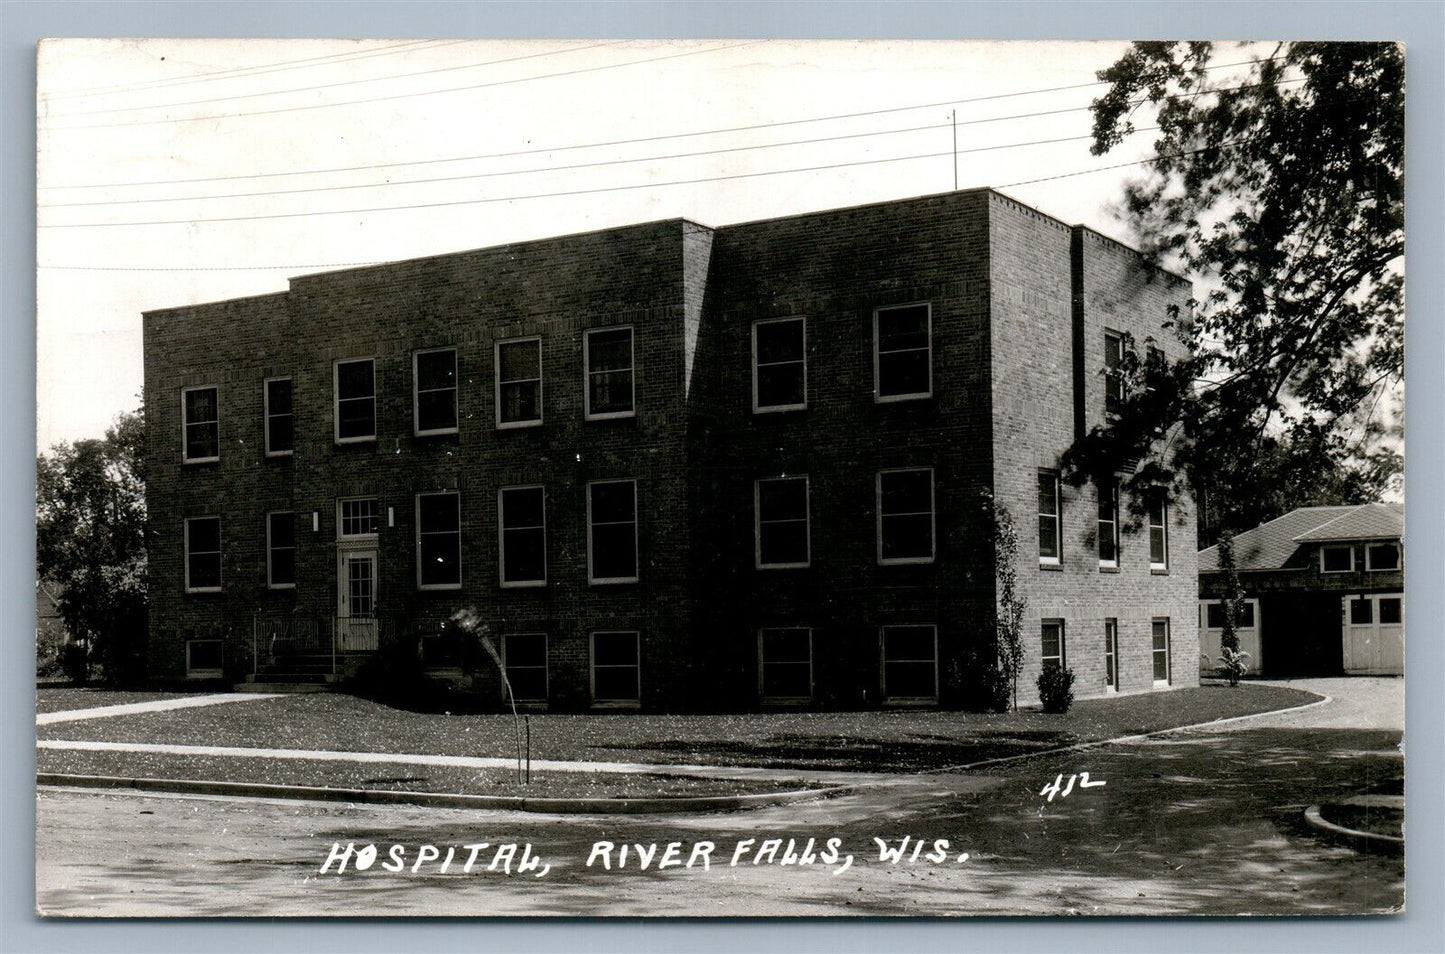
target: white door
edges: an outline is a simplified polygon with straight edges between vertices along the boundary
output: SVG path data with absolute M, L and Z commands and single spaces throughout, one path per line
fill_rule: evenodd
M 1343 668 L 1348 673 L 1373 674 L 1403 674 L 1404 646 L 1403 593 L 1350 596 L 1344 598 Z
M 1219 667 L 1222 649 L 1223 604 L 1219 601 L 1200 600 L 1200 667 L 1202 672 L 1212 672 Z M 1238 637 L 1240 650 L 1248 654 L 1248 672 L 1258 674 L 1263 669 L 1263 656 L 1260 632 L 1260 610 L 1257 598 L 1245 601 L 1241 618 L 1236 621 L 1236 633 Z
M 340 554 L 338 573 L 338 592 L 337 649 L 342 652 L 376 650 L 378 642 L 377 621 L 375 617 L 377 590 L 377 551 L 359 550 L 342 550 Z

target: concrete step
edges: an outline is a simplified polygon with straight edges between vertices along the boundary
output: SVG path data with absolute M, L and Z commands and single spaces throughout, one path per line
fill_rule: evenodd
M 329 692 L 332 688 L 331 683 L 319 682 L 246 682 L 233 685 L 233 691 L 241 693 L 266 693 L 289 694 L 316 693 Z

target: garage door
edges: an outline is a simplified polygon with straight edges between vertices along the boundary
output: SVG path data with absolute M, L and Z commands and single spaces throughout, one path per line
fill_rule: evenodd
M 1200 665 L 1202 673 L 1211 673 L 1218 668 L 1222 649 L 1222 630 L 1224 619 L 1224 607 L 1221 601 L 1200 601 Z M 1258 675 L 1262 670 L 1264 661 L 1260 636 L 1258 599 L 1249 599 L 1244 602 L 1240 619 L 1235 622 L 1240 650 L 1249 654 L 1248 672 Z
M 1403 674 L 1404 652 L 1403 593 L 1347 596 L 1344 600 L 1343 668 L 1347 673 L 1370 674 Z

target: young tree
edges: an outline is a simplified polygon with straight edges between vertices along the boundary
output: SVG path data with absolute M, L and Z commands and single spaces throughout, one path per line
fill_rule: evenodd
M 1140 42 L 1099 77 L 1112 87 L 1094 103 L 1094 153 L 1106 153 L 1134 130 L 1136 110 L 1151 109 L 1158 127 L 1154 158 L 1125 192 L 1121 214 L 1148 255 L 1189 275 L 1201 295 L 1171 321 L 1193 355 L 1172 365 L 1133 359 L 1124 370 L 1131 385 L 1118 417 L 1077 441 L 1066 460 L 1076 480 L 1111 471 L 1123 461 L 1143 460 L 1129 481 L 1135 502 L 1177 492 L 1187 480 L 1205 501 L 1214 527 L 1246 528 L 1308 501 L 1376 496 L 1401 473 L 1392 423 L 1403 372 L 1403 53 L 1394 43 L 1283 42 L 1242 67 L 1224 68 L 1244 57 L 1216 52 L 1214 43 Z
M 144 418 L 140 411 L 120 416 L 104 437 L 57 445 L 37 458 L 37 569 L 40 578 L 58 586 L 58 609 L 70 633 L 89 647 L 90 662 L 101 665 L 107 681 L 128 682 L 141 676 L 147 618 L 144 480 Z
M 997 599 L 995 622 L 998 665 L 1001 674 L 1011 692 L 1013 710 L 1018 708 L 1018 680 L 1023 661 L 1022 629 L 1026 603 L 1017 590 L 1017 562 L 1018 540 L 1017 532 L 1009 509 L 1000 502 L 993 505 L 995 544 L 995 564 Z
M 1232 531 L 1226 530 L 1220 536 L 1218 544 L 1218 567 L 1224 574 L 1224 590 L 1222 604 L 1224 617 L 1221 632 L 1221 646 L 1220 669 L 1232 687 L 1237 686 L 1240 678 L 1248 669 L 1249 654 L 1240 649 L 1238 627 L 1245 604 L 1245 598 L 1239 576 L 1233 547 L 1234 537 Z

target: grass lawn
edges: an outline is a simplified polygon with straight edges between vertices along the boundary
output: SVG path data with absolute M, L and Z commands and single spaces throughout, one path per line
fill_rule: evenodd
M 37 713 L 48 713 L 186 697 L 185 693 L 161 692 L 121 691 L 83 687 L 64 686 L 60 687 L 41 687 L 37 689 Z
M 350 789 L 390 790 L 508 796 L 588 798 L 653 798 L 726 795 L 794 791 L 815 786 L 800 780 L 739 780 L 690 777 L 670 774 L 628 774 L 577 772 L 532 772 L 530 785 L 518 783 L 515 769 L 479 769 L 399 763 L 362 763 L 309 760 L 159 755 L 145 753 L 42 750 L 37 750 L 37 772 L 134 778 L 195 779 Z
M 891 772 L 912 772 L 1300 705 L 1319 697 L 1294 689 L 1246 684 L 1234 688 L 1210 686 L 1078 702 L 1065 716 L 1039 713 L 985 714 L 927 711 L 888 711 L 731 714 L 727 715 L 541 714 L 530 717 L 533 758 L 706 764 Z M 39 738 L 301 749 L 508 757 L 516 751 L 510 715 L 453 715 L 406 712 L 340 694 L 299 695 L 38 727 Z

